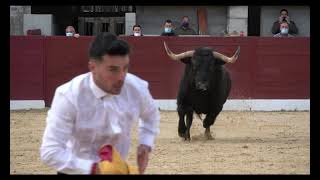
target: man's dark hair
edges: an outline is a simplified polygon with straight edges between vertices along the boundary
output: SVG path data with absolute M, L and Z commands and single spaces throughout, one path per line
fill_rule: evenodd
M 91 42 L 89 50 L 89 58 L 90 58 L 101 61 L 103 56 L 107 54 L 110 55 L 125 55 L 129 54 L 130 50 L 128 43 L 122 40 L 117 39 L 117 36 L 111 33 L 107 32 L 103 32 L 103 33 L 98 34 L 92 42 Z
M 173 24 L 171 23 L 173 22 L 169 19 L 167 19 L 164 24 L 167 23 Z
M 281 9 L 280 11 L 280 15 L 282 11 L 286 11 L 288 16 L 288 10 L 286 9 Z
M 139 27 L 141 30 L 141 26 L 138 24 L 137 24 L 133 26 L 132 30 L 134 30 L 135 27 Z
M 184 16 L 180 19 L 184 19 L 185 17 L 188 18 L 189 21 L 189 17 L 188 16 Z

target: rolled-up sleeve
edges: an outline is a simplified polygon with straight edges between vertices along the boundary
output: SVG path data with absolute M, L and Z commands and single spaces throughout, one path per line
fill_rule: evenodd
M 89 174 L 91 170 L 91 167 L 94 162 L 90 160 L 83 159 L 76 156 L 69 150 L 66 147 L 66 145 L 71 136 L 74 127 L 74 123 L 76 116 L 76 110 L 74 106 L 67 98 L 63 93 L 56 91 L 52 104 L 51 108 L 48 112 L 48 115 L 46 121 L 47 122 L 43 137 L 42 142 L 40 149 L 40 156 L 43 163 L 55 169 L 60 172 L 68 174 Z
M 154 146 L 154 142 L 155 138 L 160 132 L 159 128 L 160 118 L 160 114 L 158 109 L 153 98 L 152 97 L 148 89 L 147 87 L 143 94 L 142 99 L 141 108 L 142 110 L 140 115 L 139 128 L 139 142 L 140 144 L 144 144 L 150 146 L 152 149 Z

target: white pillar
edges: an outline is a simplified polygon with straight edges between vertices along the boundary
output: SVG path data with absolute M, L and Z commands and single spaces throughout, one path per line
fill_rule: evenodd
M 125 13 L 125 35 L 131 35 L 132 33 L 132 29 L 133 27 L 136 23 L 136 13 Z
M 24 14 L 31 14 L 31 6 L 10 6 L 10 35 L 23 35 L 23 18 Z
M 229 34 L 234 32 L 235 31 L 239 33 L 241 32 L 239 31 L 243 31 L 245 36 L 247 35 L 248 17 L 248 6 L 229 6 L 228 11 L 228 18 L 227 29 Z

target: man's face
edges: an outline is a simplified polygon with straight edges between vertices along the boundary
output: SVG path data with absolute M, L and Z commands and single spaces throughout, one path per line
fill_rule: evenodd
M 172 23 L 165 22 L 167 23 L 164 24 L 164 28 L 172 28 Z
M 128 71 L 129 63 L 129 56 L 127 55 L 122 56 L 118 55 L 112 56 L 108 55 L 104 55 L 102 61 L 92 60 L 89 61 L 89 68 L 93 75 L 93 78 L 97 86 L 106 92 L 115 95 L 120 94 L 126 75 Z
M 189 22 L 189 18 L 187 17 L 183 17 L 182 22 L 182 23 L 185 22 Z
M 284 28 L 288 29 L 288 24 L 286 23 L 281 23 L 280 25 L 280 29 L 284 29 Z
M 288 15 L 286 11 L 283 11 L 280 13 L 281 17 L 287 17 Z
M 70 27 L 69 26 L 66 30 L 66 33 L 73 33 L 74 35 L 75 31 L 74 28 Z
M 141 33 L 141 28 L 139 27 L 134 27 L 133 32 L 134 33 Z
M 287 35 L 289 31 L 289 27 L 287 23 L 281 23 L 280 26 L 280 33 L 284 35 Z

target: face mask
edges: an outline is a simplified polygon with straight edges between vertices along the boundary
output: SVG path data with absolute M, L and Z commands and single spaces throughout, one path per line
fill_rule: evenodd
M 167 28 L 167 27 L 164 29 L 165 33 L 170 33 L 171 32 L 171 28 Z
M 186 28 L 189 26 L 189 23 L 184 21 L 183 23 L 182 21 L 182 26 Z
M 69 32 L 67 32 L 66 35 L 68 37 L 72 37 L 73 35 L 73 33 Z
M 141 36 L 141 34 L 140 33 L 136 33 L 135 31 L 134 36 Z
M 286 28 L 282 28 L 281 30 L 281 34 L 288 34 L 288 29 Z

